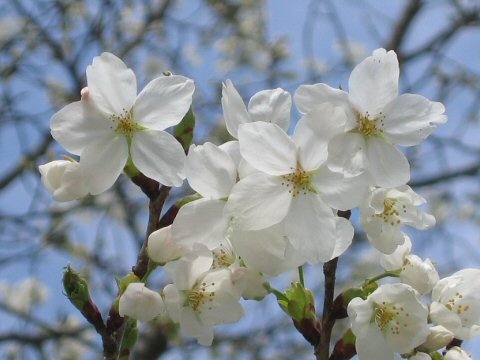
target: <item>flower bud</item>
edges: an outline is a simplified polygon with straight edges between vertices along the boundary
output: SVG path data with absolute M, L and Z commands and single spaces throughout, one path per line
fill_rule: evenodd
M 312 291 L 303 287 L 299 282 L 293 282 L 291 288 L 284 292 L 288 301 L 279 300 L 279 304 L 285 312 L 291 316 L 295 320 L 299 321 L 303 319 L 316 319 L 315 306 L 315 300 Z
M 47 188 L 53 195 L 54 198 L 58 201 L 69 201 L 81 198 L 87 195 L 88 191 L 86 187 L 84 178 L 80 170 L 79 163 L 66 160 L 56 160 L 39 166 L 42 181 Z
M 125 315 L 143 322 L 147 322 L 164 313 L 165 311 L 165 306 L 162 298 L 160 294 L 147 288 L 144 283 L 130 283 L 125 291 L 121 296 L 119 300 L 119 314 L 123 317 Z
M 456 346 L 456 347 L 451 348 L 444 356 L 444 360 L 470 360 L 473 358 L 461 348 Z
M 430 328 L 430 333 L 425 342 L 419 347 L 423 350 L 430 352 L 441 349 L 447 345 L 453 340 L 454 336 L 449 330 L 442 326 L 438 325 Z
M 187 250 L 184 246 L 177 244 L 172 237 L 171 226 L 169 226 L 160 229 L 154 232 L 149 236 L 148 243 L 148 254 L 151 259 L 158 264 L 163 265 L 171 261 L 175 260 L 179 258 L 185 254 Z
M 423 294 L 430 292 L 438 281 L 439 280 L 439 276 L 433 264 L 429 259 L 423 260 L 415 255 L 406 255 L 403 266 L 400 273 L 400 280 L 404 283 L 410 285 L 418 291 Z

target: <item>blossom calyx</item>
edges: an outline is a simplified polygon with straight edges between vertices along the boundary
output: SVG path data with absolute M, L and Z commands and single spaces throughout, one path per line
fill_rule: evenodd
M 306 289 L 301 283 L 297 282 L 293 282 L 290 289 L 289 289 L 284 293 L 285 297 L 284 299 L 278 299 L 279 304 L 284 311 L 295 320 L 300 321 L 304 319 L 316 319 L 315 306 L 315 301 L 313 293 L 310 289 Z

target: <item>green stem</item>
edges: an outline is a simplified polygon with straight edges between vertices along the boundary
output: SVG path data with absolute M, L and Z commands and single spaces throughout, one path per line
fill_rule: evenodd
M 401 269 L 397 269 L 399 270 L 388 271 L 376 276 L 365 280 L 363 285 L 365 286 L 377 281 L 383 278 L 390 277 L 399 277 L 399 276 Z
M 303 266 L 300 266 L 298 267 L 299 281 L 304 288 L 305 286 L 304 275 Z

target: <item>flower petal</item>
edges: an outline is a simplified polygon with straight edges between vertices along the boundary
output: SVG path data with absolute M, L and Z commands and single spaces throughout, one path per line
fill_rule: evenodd
M 388 188 L 399 186 L 407 183 L 410 179 L 410 166 L 404 154 L 393 146 L 376 137 L 371 137 L 366 141 L 367 149 L 367 154 L 369 165 L 369 172 L 373 179 L 374 184 L 377 186 Z
M 339 173 L 330 171 L 327 166 L 322 166 L 314 175 L 312 179 L 323 200 L 330 206 L 338 210 L 349 210 L 358 206 L 366 196 L 368 192 L 368 187 L 367 178 L 364 174 L 354 177 L 346 177 Z
M 172 225 L 172 234 L 174 239 L 177 243 L 190 248 L 195 243 L 200 243 L 206 246 L 210 249 L 213 249 L 225 241 L 228 225 L 228 218 L 223 216 L 223 210 L 225 205 L 225 201 L 217 200 L 200 199 L 189 203 L 181 207 Z
M 234 222 L 239 229 L 246 230 L 258 230 L 266 228 L 278 223 L 284 219 L 289 208 L 292 196 L 287 187 L 283 186 L 281 178 L 270 176 L 260 172 L 256 172 L 244 178 L 234 186 L 225 207 L 225 215 L 234 217 Z
M 239 125 L 245 123 L 250 122 L 250 116 L 242 99 L 238 92 L 231 81 L 227 80 L 225 84 L 223 84 L 222 89 L 222 97 L 221 101 L 222 105 L 224 118 L 228 132 L 235 138 L 238 138 L 238 133 L 237 135 Z
M 295 144 L 283 130 L 278 126 L 274 124 L 263 122 L 255 122 L 241 125 L 238 132 L 240 147 L 240 151 L 245 160 L 250 163 L 253 167 L 270 175 L 284 175 L 294 172 L 297 167 L 297 157 Z
M 92 64 L 87 67 L 86 73 L 89 92 L 89 99 L 102 111 L 108 114 L 115 114 L 119 115 L 131 109 L 135 101 L 137 94 L 137 90 L 136 77 L 132 70 L 127 67 L 124 62 L 113 54 L 105 52 L 94 58 Z
M 148 177 L 158 181 L 162 184 L 168 186 L 181 186 L 184 178 L 183 172 L 185 159 L 185 154 L 183 149 L 179 142 L 170 134 L 163 131 L 146 130 L 136 132 L 133 137 L 131 145 L 131 155 L 134 164 L 142 173 Z
M 356 133 L 346 133 L 335 136 L 330 142 L 328 146 L 328 151 L 329 155 L 328 160 L 328 167 L 333 171 L 342 173 L 348 177 L 353 177 L 362 174 L 368 168 L 368 159 L 366 153 L 366 149 L 367 147 L 363 136 Z
M 394 360 L 394 353 L 386 342 L 384 336 L 380 330 L 377 326 L 371 325 L 373 326 L 369 326 L 366 332 L 361 334 L 361 337 L 357 337 L 355 346 L 360 360 Z
M 292 201 L 289 211 L 285 219 L 285 231 L 293 247 L 311 263 L 314 264 L 327 261 L 331 258 L 335 248 L 336 236 L 336 222 L 332 211 L 316 194 L 308 193 L 307 195 L 301 194 L 297 195 Z
M 217 199 L 228 197 L 234 184 L 235 184 L 237 175 L 235 163 L 231 157 L 224 151 L 212 143 L 208 142 L 199 146 L 191 146 L 187 158 L 185 165 L 185 174 L 190 185 L 193 189 L 204 197 L 208 198 Z
M 149 129 L 156 130 L 163 130 L 171 126 L 177 125 L 182 119 L 189 109 L 192 102 L 192 96 L 195 88 L 193 80 L 179 75 L 173 75 L 169 76 L 162 76 L 155 79 L 148 83 L 138 96 L 133 107 L 135 121 L 139 124 Z
M 76 155 L 80 155 L 83 149 L 91 144 L 96 142 L 100 139 L 106 138 L 113 134 L 112 122 L 108 119 L 108 115 L 101 112 L 86 102 L 82 101 L 77 101 L 66 106 L 52 116 L 51 123 L 51 133 L 54 139 L 58 141 L 63 146 L 71 153 Z
M 326 161 L 328 156 L 328 142 L 318 136 L 317 136 L 304 117 L 300 119 L 297 123 L 293 137 L 293 139 L 297 147 L 298 155 L 298 159 L 303 169 L 308 172 L 316 169 Z
M 372 56 L 368 57 L 355 67 L 352 72 L 349 79 L 349 99 L 355 106 L 360 113 L 365 114 L 367 111 L 371 117 L 375 118 L 385 105 L 398 96 L 399 66 L 396 54 L 393 50 L 387 52 L 385 49 L 378 49 L 373 52 Z
M 405 146 L 411 146 L 419 144 L 427 138 L 435 129 L 437 124 L 441 124 L 447 122 L 447 116 L 444 115 L 445 109 L 442 103 L 430 101 L 423 96 L 411 94 L 405 94 L 398 97 L 389 103 L 383 111 L 385 116 L 384 121 L 384 135 L 393 143 Z
M 326 103 L 343 108 L 347 112 L 351 112 L 353 118 L 353 113 L 348 99 L 348 95 L 345 91 L 333 88 L 322 83 L 311 85 L 301 85 L 294 94 L 295 103 L 300 113 L 306 114 L 314 110 L 319 104 Z
M 116 136 L 106 142 L 102 140 L 88 146 L 81 154 L 80 167 L 83 172 L 87 188 L 91 194 L 95 195 L 103 192 L 110 188 L 119 176 L 127 162 L 128 158 L 128 146 L 127 139 L 123 136 Z
M 248 111 L 251 117 L 251 121 L 262 121 L 274 123 L 276 124 L 286 132 L 288 131 L 290 123 L 290 114 L 292 102 L 290 94 L 286 91 L 280 88 L 272 90 L 264 90 L 257 93 L 251 98 L 248 107 Z
M 349 220 L 339 217 L 334 220 L 336 220 L 336 239 L 334 251 L 332 255 L 330 260 L 343 254 L 348 248 L 351 244 L 353 239 L 354 231 L 353 227 Z

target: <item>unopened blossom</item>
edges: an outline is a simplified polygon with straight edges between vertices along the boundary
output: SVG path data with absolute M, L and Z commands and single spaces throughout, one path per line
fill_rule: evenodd
M 168 186 L 180 186 L 184 177 L 183 170 L 185 156 L 182 146 L 173 136 L 163 130 L 179 123 L 190 107 L 194 88 L 193 81 L 185 77 L 176 75 L 159 77 L 151 81 L 137 96 L 137 85 L 134 73 L 121 60 L 111 53 L 104 53 L 100 56 L 96 57 L 87 69 L 87 77 L 88 89 L 82 92 L 82 100 L 68 105 L 52 116 L 51 125 L 52 136 L 70 152 L 81 157 L 80 163 L 85 176 L 88 180 L 88 191 L 93 194 L 98 194 L 111 187 L 122 171 L 130 158 L 138 170 L 148 177 Z
M 81 170 L 78 162 L 63 160 L 57 160 L 39 166 L 42 181 L 45 186 L 57 201 L 69 201 L 81 198 L 88 194 L 86 180 Z
M 444 115 L 445 107 L 440 103 L 430 101 L 422 96 L 411 94 L 399 95 L 399 65 L 395 52 L 378 49 L 353 69 L 349 79 L 349 93 L 342 90 L 332 88 L 325 84 L 303 85 L 295 93 L 295 101 L 300 112 L 315 117 L 320 115 L 319 105 L 327 102 L 343 108 L 347 116 L 344 131 L 332 139 L 329 145 L 329 166 L 336 171 L 340 171 L 349 176 L 354 176 L 364 172 L 368 174 L 372 185 L 384 187 L 393 187 L 405 184 L 410 179 L 410 168 L 406 157 L 393 145 L 410 146 L 417 145 L 432 133 L 438 124 L 446 122 L 448 118 Z
M 461 270 L 449 276 L 438 281 L 432 292 L 432 303 L 430 306 L 430 316 L 433 322 L 443 326 L 453 333 L 455 337 L 465 341 L 480 334 L 480 293 L 478 290 L 480 287 L 480 269 L 469 268 Z
M 403 284 L 386 284 L 379 287 L 364 300 L 360 298 L 355 298 L 348 304 L 348 314 L 352 324 L 352 330 L 356 337 L 356 349 L 360 360 L 393 360 L 395 353 L 402 354 L 411 352 L 414 348 L 423 343 L 429 334 L 429 330 L 427 325 L 428 309 L 420 300 L 417 292 L 410 286 Z
M 190 252 L 177 261 L 168 263 L 165 268 L 173 280 L 173 284 L 168 285 L 163 289 L 164 298 L 168 313 L 173 322 L 180 323 L 180 329 L 185 335 L 197 338 L 198 342 L 203 345 L 211 345 L 214 333 L 213 325 L 236 322 L 243 316 L 243 308 L 239 303 L 244 283 L 237 278 L 232 278 L 232 272 L 227 268 L 212 270 L 213 260 L 212 252 L 206 247 L 200 244 L 195 244 Z
M 402 225 L 412 226 L 417 229 L 423 230 L 432 227 L 435 223 L 435 218 L 431 215 L 420 210 L 418 207 L 427 201 L 417 194 L 408 185 L 404 185 L 399 187 L 391 189 L 381 188 L 374 189 L 366 200 L 361 208 L 361 223 L 369 241 L 374 245 L 376 249 L 383 253 L 390 254 L 400 245 L 404 243 L 404 234 L 401 230 Z
M 430 292 L 438 281 L 439 277 L 438 273 L 430 259 L 423 260 L 417 256 L 412 254 L 406 256 L 399 275 L 401 282 L 409 285 L 416 289 L 419 292 L 423 294 Z
M 148 245 L 147 249 L 148 255 L 153 261 L 159 264 L 163 265 L 171 261 L 176 260 L 182 256 L 187 252 L 187 248 L 175 242 L 172 235 L 171 226 L 167 226 L 151 233 L 148 239 Z
M 251 98 L 247 108 L 244 103 L 243 100 L 231 81 L 228 79 L 222 87 L 222 103 L 223 113 L 226 125 L 228 131 L 234 138 L 238 138 L 238 128 L 241 124 L 259 121 L 271 122 L 276 124 L 286 131 L 288 130 L 290 124 L 291 98 L 289 93 L 280 88 L 269 90 L 264 90 L 257 93 Z
M 430 328 L 430 333 L 427 338 L 425 342 L 420 346 L 420 349 L 430 352 L 438 350 L 444 347 L 450 343 L 454 338 L 454 334 L 441 325 L 437 325 Z
M 330 206 L 336 209 L 345 210 L 353 208 L 362 194 L 358 187 L 346 182 L 341 174 L 331 172 L 324 164 L 323 154 L 317 154 L 314 148 L 309 148 L 306 137 L 299 136 L 291 138 L 277 125 L 264 122 L 255 122 L 241 125 L 238 132 L 241 153 L 244 159 L 257 170 L 239 181 L 233 188 L 225 209 L 226 214 L 233 217 L 234 227 L 243 230 L 259 230 L 267 228 L 283 221 L 286 235 L 294 248 L 311 263 L 327 261 L 332 257 L 337 241 L 348 242 L 353 236 L 351 224 L 345 219 L 336 217 Z
M 426 353 L 422 352 L 418 352 L 411 356 L 407 358 L 410 360 L 431 360 L 432 358 Z
M 149 321 L 165 313 L 165 306 L 160 294 L 147 288 L 144 283 L 130 283 L 124 292 L 120 297 L 119 302 L 119 312 L 120 316 L 127 316 L 143 322 Z
M 471 360 L 472 358 L 470 355 L 461 348 L 457 346 L 453 347 L 447 351 L 443 358 L 445 360 Z

